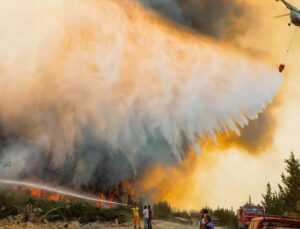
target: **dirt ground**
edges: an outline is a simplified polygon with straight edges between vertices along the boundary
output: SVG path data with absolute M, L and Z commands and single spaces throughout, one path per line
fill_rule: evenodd
M 127 223 L 119 225 L 111 223 L 92 223 L 84 225 L 82 225 L 77 222 L 68 222 L 46 223 L 42 224 L 24 223 L 18 223 L 20 224 L 14 223 L 15 224 L 9 223 L 10 222 L 3 220 L 5 221 L 0 221 L 0 228 L 7 229 L 42 229 L 63 229 L 67 228 L 72 229 L 98 229 L 111 228 L 116 229 L 133 228 L 133 227 L 132 223 Z M 200 228 L 196 225 L 186 225 L 170 222 L 159 220 L 154 220 L 153 225 L 153 229 L 195 229 Z M 142 223 L 141 224 L 141 228 L 143 229 L 144 228 Z

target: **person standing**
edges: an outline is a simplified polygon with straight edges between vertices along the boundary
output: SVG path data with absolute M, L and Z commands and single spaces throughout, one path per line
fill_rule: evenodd
M 33 208 L 34 200 L 31 198 L 29 198 L 25 205 L 25 222 L 31 221 L 32 219 Z
M 205 227 L 206 221 L 205 223 L 205 218 L 208 214 L 208 210 L 207 209 L 203 209 L 202 212 L 200 220 L 200 229 L 204 229 Z
M 137 229 L 137 227 L 140 229 L 141 229 L 140 221 L 139 210 L 137 206 L 135 206 L 132 208 L 133 212 L 133 217 L 134 225 L 134 229 Z
M 144 229 L 148 229 L 148 225 L 149 213 L 147 206 L 144 206 L 143 214 L 144 224 Z
M 208 229 L 214 229 L 214 224 L 212 222 L 211 218 L 208 214 L 204 217 L 205 223 L 205 227 L 203 228 Z
M 149 218 L 148 219 L 148 229 L 152 229 L 152 210 L 150 205 L 148 205 L 148 214 Z

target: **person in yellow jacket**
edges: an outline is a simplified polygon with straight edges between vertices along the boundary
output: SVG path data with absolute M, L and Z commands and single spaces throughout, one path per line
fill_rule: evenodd
M 137 206 L 135 206 L 132 208 L 133 212 L 133 216 L 134 228 L 136 229 L 138 227 L 140 229 L 141 229 L 140 221 L 139 210 Z

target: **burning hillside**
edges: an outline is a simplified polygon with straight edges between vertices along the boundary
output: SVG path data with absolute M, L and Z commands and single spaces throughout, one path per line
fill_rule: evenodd
M 100 193 L 98 197 L 92 193 L 83 193 L 71 191 L 64 188 L 51 186 L 43 184 L 36 183 L 23 181 L 7 180 L 0 180 L 0 184 L 8 186 L 3 190 L 5 191 L 10 190 L 11 193 L 15 193 L 15 196 L 18 196 L 19 191 L 23 192 L 28 193 L 28 198 L 30 197 L 36 199 L 46 200 L 53 201 L 61 201 L 82 200 L 90 203 L 97 207 L 106 209 L 115 208 L 120 206 L 124 206 L 126 207 L 133 202 L 133 195 L 129 191 L 125 191 L 123 184 L 121 183 L 106 191 L 106 193 Z M 2 188 L 0 191 L 3 192 Z
M 3 19 L 0 23 L 1 36 L 0 41 L 0 129 L 1 137 L 0 168 L 1 178 L 38 180 L 47 183 L 52 183 L 99 193 L 107 187 L 136 176 L 149 167 L 158 163 L 167 164 L 178 163 L 184 159 L 189 148 L 197 147 L 199 139 L 209 136 L 214 139 L 216 134 L 232 131 L 237 133 L 260 113 L 272 99 L 281 81 L 280 75 L 264 64 L 239 52 L 224 44 L 176 26 L 149 12 L 135 1 L 89 0 L 70 1 L 66 0 L 48 1 L 25 0 L 21 2 L 13 0 L 0 2 L 0 11 Z

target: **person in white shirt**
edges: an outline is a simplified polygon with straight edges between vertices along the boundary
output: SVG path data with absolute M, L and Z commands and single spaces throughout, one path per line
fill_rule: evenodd
M 144 224 L 144 229 L 148 229 L 148 225 L 149 213 L 147 206 L 144 206 L 143 214 Z
M 200 229 L 204 229 L 205 227 L 206 221 L 205 223 L 205 218 L 208 214 L 208 210 L 207 209 L 203 209 L 202 212 L 201 218 L 200 221 L 201 219 L 200 224 Z

